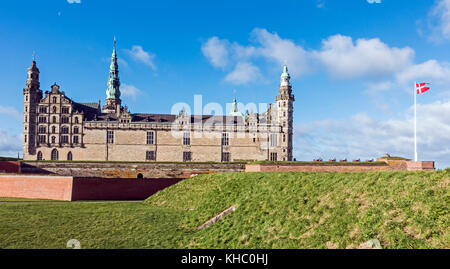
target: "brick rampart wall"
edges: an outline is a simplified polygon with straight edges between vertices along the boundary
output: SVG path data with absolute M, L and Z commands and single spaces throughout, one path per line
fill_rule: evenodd
M 20 162 L 16 161 L 0 161 L 0 173 L 20 173 Z
M 125 179 L 79 178 L 75 178 L 68 176 L 42 176 L 20 175 L 0 175 L 0 197 L 28 198 L 32 198 L 73 201 L 78 200 L 139 200 L 144 199 L 161 190 L 182 180 L 174 178 L 170 179 L 166 178 L 152 179 Z
M 379 171 L 385 171 L 390 170 L 390 166 L 382 164 L 366 165 L 325 165 L 303 164 L 288 164 L 284 165 L 270 164 L 250 164 L 246 166 L 245 172 L 250 172 L 356 172 Z
M 70 201 L 72 196 L 72 187 L 73 179 L 72 177 L 58 176 L 40 176 L 18 175 L 0 175 L 0 197 L 29 198 L 49 199 Z

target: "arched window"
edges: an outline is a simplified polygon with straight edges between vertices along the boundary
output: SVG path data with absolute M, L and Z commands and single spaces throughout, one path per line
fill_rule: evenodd
M 37 154 L 37 160 L 42 160 L 43 158 L 42 152 L 40 150 Z
M 57 149 L 53 149 L 51 153 L 51 160 L 58 160 L 58 153 Z
M 54 144 L 56 139 L 55 136 L 51 136 L 53 137 L 51 139 L 53 144 Z
M 56 113 L 57 108 L 55 107 L 57 106 L 53 106 L 53 113 Z
M 54 126 L 52 126 L 52 133 L 56 133 L 56 127 Z
M 57 102 L 57 98 L 55 97 L 53 97 L 53 103 L 56 103 Z M 55 108 L 55 107 L 54 106 L 54 108 Z
M 75 123 L 79 123 L 78 117 L 75 117 Z
M 72 161 L 73 159 L 72 153 L 69 151 L 67 155 L 67 159 L 68 161 Z
M 74 127 L 73 132 L 74 134 L 78 134 L 79 132 L 79 128 L 78 127 Z
M 56 123 L 56 116 L 53 116 L 52 121 L 54 123 Z

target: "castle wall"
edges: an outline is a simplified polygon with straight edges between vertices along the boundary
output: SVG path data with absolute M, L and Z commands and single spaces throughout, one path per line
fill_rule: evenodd
M 155 193 L 182 180 L 177 178 L 167 179 L 154 178 L 150 179 L 114 179 L 92 178 L 76 178 L 69 176 L 41 176 L 19 175 L 0 175 L 0 197 L 19 198 L 45 199 L 69 201 L 84 200 L 143 200 Z
M 165 163 L 145 162 L 139 163 L 93 162 L 21 162 L 21 171 L 25 174 L 52 174 L 65 176 L 86 177 L 113 178 L 137 178 L 138 174 L 142 174 L 143 178 L 185 178 L 194 174 L 198 174 L 218 172 L 243 172 L 245 168 L 245 164 L 241 163 L 194 163 L 190 162 L 180 163 Z

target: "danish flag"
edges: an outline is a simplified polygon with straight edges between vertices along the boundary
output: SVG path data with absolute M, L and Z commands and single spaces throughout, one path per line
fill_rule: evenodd
M 417 94 L 420 94 L 425 92 L 429 90 L 431 88 L 425 86 L 429 84 L 430 83 L 416 83 L 416 88 Z

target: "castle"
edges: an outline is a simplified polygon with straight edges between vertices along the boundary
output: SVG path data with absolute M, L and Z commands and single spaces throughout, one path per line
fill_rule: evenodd
M 276 97 L 276 104 L 271 104 L 265 113 L 256 113 L 247 111 L 245 115 L 238 111 L 235 97 L 230 114 L 225 116 L 211 115 L 188 115 L 183 108 L 179 114 L 157 114 L 131 113 L 126 106 L 122 106 L 116 48 L 116 42 L 114 42 L 105 104 L 102 108 L 100 102 L 90 103 L 79 103 L 67 97 L 57 84 L 52 85 L 50 91 L 45 91 L 45 97 L 40 87 L 39 77 L 40 73 L 35 60 L 29 68 L 26 86 L 23 90 L 24 106 L 23 160 L 118 161 L 202 162 L 206 161 L 223 162 L 245 160 L 258 160 L 287 161 L 292 160 L 293 108 L 294 99 L 287 66 L 284 65 L 279 91 Z

